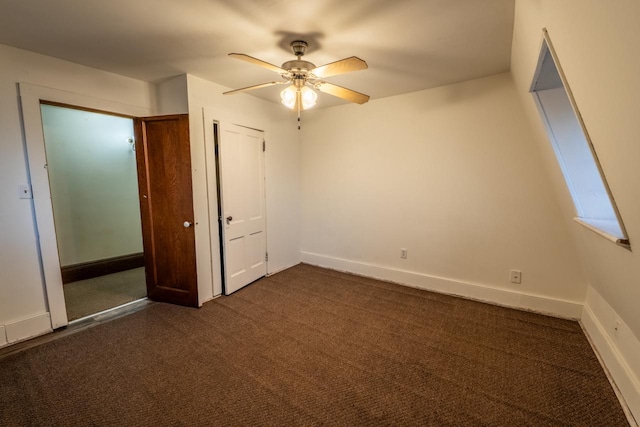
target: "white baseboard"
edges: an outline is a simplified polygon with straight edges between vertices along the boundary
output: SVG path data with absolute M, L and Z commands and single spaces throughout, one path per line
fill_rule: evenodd
M 4 325 L 0 325 L 0 348 L 8 343 L 7 341 L 5 329 Z
M 43 313 L 38 315 L 27 318 L 0 326 L 0 329 L 3 329 L 6 334 L 6 339 L 4 345 L 12 344 L 16 342 L 21 341 L 47 333 L 52 332 L 50 313 Z M 0 347 L 3 346 L 1 335 L 0 333 Z
M 406 271 L 306 252 L 301 252 L 301 260 L 306 263 L 319 266 L 348 272 L 418 288 L 490 303 L 497 305 L 520 309 L 575 320 L 580 319 L 583 305 L 580 303 L 521 293 L 479 284 L 468 283 L 446 278 L 438 277 L 416 272 Z
M 266 276 L 264 277 L 269 277 L 278 273 L 282 272 L 299 264 L 299 263 L 291 265 L 283 267 L 282 267 L 274 271 L 267 272 Z
M 589 287 L 581 321 L 584 329 L 600 357 L 606 369 L 613 380 L 635 420 L 640 420 L 640 341 L 620 318 L 614 310 L 593 288 Z M 616 323 L 618 327 L 616 333 Z

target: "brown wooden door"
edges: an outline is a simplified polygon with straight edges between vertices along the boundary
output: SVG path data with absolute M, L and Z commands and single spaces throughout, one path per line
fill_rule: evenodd
M 198 306 L 193 203 L 188 115 L 165 116 L 138 118 L 134 120 L 143 239 L 148 297 L 154 300 L 189 306 Z

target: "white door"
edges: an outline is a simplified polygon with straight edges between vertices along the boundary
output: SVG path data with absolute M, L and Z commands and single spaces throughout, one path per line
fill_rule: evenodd
M 221 211 L 221 224 L 223 232 L 224 292 L 227 296 L 266 274 L 266 237 L 263 132 L 235 125 L 220 124 L 219 150 Z

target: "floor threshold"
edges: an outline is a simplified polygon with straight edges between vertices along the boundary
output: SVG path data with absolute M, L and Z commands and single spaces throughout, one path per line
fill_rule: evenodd
M 0 359 L 7 357 L 38 346 L 76 333 L 139 311 L 157 303 L 146 298 L 134 301 L 75 320 L 71 322 L 66 326 L 58 329 L 50 333 L 27 340 L 12 344 L 0 349 Z

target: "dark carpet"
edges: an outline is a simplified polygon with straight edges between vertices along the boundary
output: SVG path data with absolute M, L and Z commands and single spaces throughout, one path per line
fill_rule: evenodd
M 112 322 L 0 359 L 0 423 L 11 426 L 196 426 L 249 425 L 299 426 L 303 425 L 496 426 L 628 426 L 623 410 L 578 323 L 479 303 L 304 265 L 299 265 L 253 284 L 231 296 L 219 298 L 196 310 L 161 303 Z

